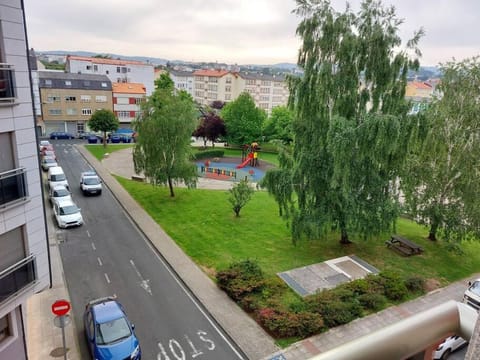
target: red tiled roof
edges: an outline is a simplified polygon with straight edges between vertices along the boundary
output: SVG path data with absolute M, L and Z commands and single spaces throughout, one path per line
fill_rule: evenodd
M 72 55 L 68 55 L 67 57 L 67 61 L 70 60 L 88 61 L 94 63 L 100 64 L 121 65 L 125 65 L 129 64 L 136 65 L 154 65 L 143 63 L 145 62 L 131 60 L 113 59 L 87 57 Z
M 139 94 L 146 94 L 146 89 L 144 85 L 145 84 L 137 83 L 113 83 L 112 81 L 112 92 L 115 93 Z
M 432 86 L 429 84 L 422 82 L 416 81 L 412 81 L 411 83 L 415 88 L 419 89 L 423 89 L 427 90 L 432 89 Z
M 193 73 L 194 76 L 204 76 L 217 77 L 221 77 L 229 73 L 229 71 L 225 70 L 210 70 L 204 69 L 206 70 L 198 70 Z

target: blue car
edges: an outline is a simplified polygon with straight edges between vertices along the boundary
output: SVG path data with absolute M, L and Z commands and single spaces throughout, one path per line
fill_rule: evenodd
M 87 137 L 87 140 L 89 144 L 96 144 L 98 141 L 98 137 L 95 135 L 91 135 Z
M 141 351 L 139 342 L 134 332 L 134 325 L 130 323 L 122 306 L 114 297 L 106 297 L 90 301 L 86 306 L 84 314 L 84 323 L 87 342 L 93 359 L 102 360 L 113 360 L 117 359 L 122 360 L 126 359 L 131 360 L 141 360 Z
M 73 139 L 76 137 L 72 134 L 67 132 L 53 132 L 51 133 L 50 134 L 50 139 Z

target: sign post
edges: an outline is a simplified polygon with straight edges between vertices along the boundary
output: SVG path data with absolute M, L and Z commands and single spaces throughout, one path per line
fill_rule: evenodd
M 64 360 L 67 360 L 67 354 L 65 336 L 65 332 L 64 327 L 70 323 L 70 317 L 66 314 L 70 311 L 71 307 L 70 303 L 66 300 L 62 299 L 54 302 L 51 307 L 53 314 L 58 316 L 54 320 L 54 324 L 62 329 L 62 336 L 63 346 Z

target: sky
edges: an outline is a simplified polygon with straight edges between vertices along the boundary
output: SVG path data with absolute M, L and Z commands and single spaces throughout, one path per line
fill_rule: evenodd
M 301 18 L 291 12 L 296 8 L 296 0 L 79 0 L 24 0 L 29 46 L 38 51 L 56 50 L 75 51 L 88 51 L 104 54 L 157 57 L 162 59 L 198 62 L 214 62 L 243 65 L 248 64 L 259 64 L 296 63 L 301 40 L 295 33 Z M 383 0 L 384 4 L 395 5 L 397 16 L 405 21 L 400 27 L 400 35 L 405 42 L 420 28 L 425 29 L 425 35 L 420 42 L 419 47 L 422 53 L 421 66 L 434 66 L 454 59 L 458 61 L 480 54 L 480 0 Z M 336 10 L 344 12 L 346 2 L 342 0 L 330 0 Z M 353 9 L 358 10 L 360 0 L 350 0 Z

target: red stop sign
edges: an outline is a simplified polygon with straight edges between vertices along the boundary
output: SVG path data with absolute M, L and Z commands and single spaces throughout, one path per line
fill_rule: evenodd
M 69 302 L 66 300 L 62 299 L 54 302 L 51 307 L 52 309 L 53 314 L 57 315 L 58 316 L 62 316 L 68 313 L 71 308 L 71 306 Z

